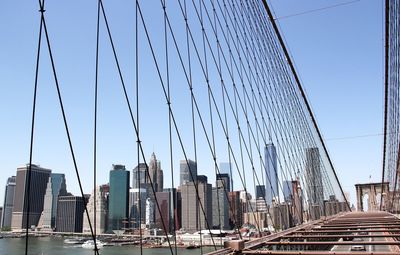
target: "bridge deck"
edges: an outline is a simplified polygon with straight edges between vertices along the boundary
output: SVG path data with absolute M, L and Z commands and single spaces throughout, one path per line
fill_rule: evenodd
M 278 233 L 244 242 L 244 249 L 238 251 L 228 248 L 210 253 L 211 255 L 230 254 L 236 252 L 236 254 L 323 254 L 400 254 L 400 227 L 399 229 L 400 219 L 391 214 L 384 212 L 354 212 L 350 213 L 342 214 L 311 222 Z M 357 248 L 362 250 L 355 251 Z

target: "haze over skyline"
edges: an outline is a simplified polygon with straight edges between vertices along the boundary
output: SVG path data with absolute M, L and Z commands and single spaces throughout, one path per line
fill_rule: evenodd
M 359 182 L 380 181 L 382 157 L 382 137 L 378 136 L 341 140 L 328 139 L 381 133 L 383 124 L 383 60 L 382 1 L 360 1 L 328 10 L 278 20 L 285 38 L 313 109 L 344 190 L 351 193 L 351 202 L 355 203 L 354 184 Z M 1 2 L 0 28 L 3 32 L 4 37 L 0 51 L 0 131 L 0 159 L 3 173 L 0 177 L 0 202 L 4 196 L 4 186 L 8 177 L 14 175 L 17 167 L 29 161 L 29 142 L 35 59 L 39 22 L 37 2 L 27 3 L 19 1 Z M 96 2 L 87 3 L 75 2 L 52 2 L 48 1 L 46 14 L 69 124 L 85 193 L 92 193 L 92 126 L 96 8 Z M 103 25 L 102 34 L 100 73 L 100 94 L 98 156 L 98 184 L 107 183 L 112 164 L 124 164 L 130 171 L 137 165 L 136 152 L 136 140 L 121 93 L 114 84 L 119 82 L 114 65 L 110 65 L 111 53 Z M 37 163 L 58 173 L 66 173 L 67 189 L 77 195 L 79 192 L 56 97 L 47 54 L 43 52 L 39 85 L 38 109 L 33 163 Z M 147 162 L 154 150 L 165 174 L 165 186 L 170 187 L 170 166 L 168 146 L 167 125 L 167 112 L 164 100 L 151 100 L 161 98 L 159 88 L 155 93 L 152 80 L 146 80 L 147 87 L 142 87 L 141 110 L 144 146 Z M 132 18 L 134 14 L 134 4 L 107 4 L 110 20 L 119 50 L 130 93 L 132 96 L 134 75 L 131 71 L 134 60 Z M 330 5 L 331 1 L 273 1 L 271 3 L 277 17 Z M 198 174 L 208 174 L 210 182 L 214 183 L 213 168 L 206 150 L 200 149 L 198 159 Z M 179 160 L 183 159 L 181 152 L 177 152 L 173 161 L 175 176 L 179 176 Z M 185 120 L 186 110 L 177 108 L 181 120 Z M 218 162 L 226 162 L 229 158 L 221 153 L 218 157 Z M 187 97 L 182 91 L 175 90 L 173 95 Z M 184 138 L 189 143 L 189 134 L 184 134 Z M 142 69 L 150 64 L 143 62 Z M 154 27 L 157 21 L 150 21 Z M 75 19 L 69 18 L 72 12 Z

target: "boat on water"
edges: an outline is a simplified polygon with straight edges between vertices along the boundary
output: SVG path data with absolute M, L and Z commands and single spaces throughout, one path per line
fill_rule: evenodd
M 93 240 L 89 240 L 85 241 L 82 245 L 82 248 L 86 248 L 93 249 L 95 248 L 95 245 Z M 96 240 L 96 244 L 97 248 L 100 248 L 106 245 L 107 244 L 100 241 L 101 240 Z
M 89 239 L 81 238 L 69 238 L 64 240 L 64 244 L 82 244 Z
M 200 248 L 200 245 L 196 243 L 190 243 L 187 247 L 186 245 L 186 249 L 195 249 Z

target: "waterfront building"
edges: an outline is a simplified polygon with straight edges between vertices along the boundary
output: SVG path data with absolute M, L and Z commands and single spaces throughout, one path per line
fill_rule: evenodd
M 279 197 L 278 182 L 278 178 L 277 157 L 276 149 L 274 145 L 274 144 L 271 143 L 266 145 L 265 150 L 265 164 L 266 182 L 265 187 L 266 185 L 266 202 L 268 206 L 272 206 L 272 201 L 278 197 Z
M 314 211 L 317 205 L 321 211 L 317 214 L 316 212 L 315 216 L 323 214 L 323 208 L 324 194 L 321 169 L 320 156 L 318 148 L 306 148 L 306 167 L 305 171 L 307 181 L 308 179 L 307 190 L 307 194 L 309 203 L 313 206 Z
M 239 191 L 232 191 L 234 192 L 229 192 L 228 196 L 230 209 L 229 212 L 229 220 L 230 228 L 232 229 L 238 227 L 240 228 L 243 224 L 243 214 L 242 207 L 243 209 L 242 203 L 240 197 L 241 192 Z
M 24 166 L 17 168 L 15 192 L 11 226 L 12 229 L 22 229 L 26 228 L 27 217 L 28 213 L 27 202 L 26 202 L 28 198 L 30 202 L 29 221 L 29 227 L 34 226 L 36 227 L 38 223 L 43 210 L 44 198 L 49 177 L 51 173 L 51 169 L 46 169 L 34 164 L 30 166 L 27 164 Z M 28 192 L 28 175 L 29 169 L 31 169 L 30 180 L 31 185 Z
M 292 189 L 292 181 L 290 181 L 286 180 L 282 182 L 283 191 L 284 201 L 287 203 L 291 203 L 292 201 L 293 190 Z
M 180 201 L 180 193 L 174 188 L 168 188 L 161 192 L 156 192 L 156 197 L 161 210 L 161 214 L 157 208 L 155 208 L 155 223 L 157 228 L 164 230 L 164 234 L 167 233 L 173 233 L 174 229 L 179 230 L 181 225 L 180 220 L 180 208 L 181 210 Z M 163 219 L 165 226 L 165 230 L 162 221 Z M 175 223 L 175 228 L 173 227 Z
M 142 184 L 144 184 L 148 183 L 148 177 L 146 171 L 147 171 L 147 167 L 145 163 L 141 163 L 133 169 L 132 176 L 132 188 L 135 189 L 139 188 L 139 185 L 142 189 Z
M 272 215 L 272 223 L 275 229 L 278 230 L 284 230 L 290 228 L 293 224 L 292 218 L 291 209 L 290 205 L 286 203 L 283 203 L 279 204 L 274 204 L 271 211 Z
M 159 192 L 163 191 L 163 172 L 161 168 L 161 162 L 157 160 L 154 152 L 153 151 L 149 164 L 149 170 L 150 180 L 152 181 L 155 192 Z
M 181 160 L 180 163 L 180 186 L 184 185 L 185 183 L 192 182 L 196 182 L 197 178 L 197 164 L 196 162 L 189 159 L 188 161 L 184 160 Z
M 154 224 L 154 218 L 155 214 L 154 208 L 155 210 L 155 205 L 152 199 L 151 198 L 147 198 L 146 201 L 146 209 L 145 213 L 146 215 L 146 219 L 145 224 L 146 222 L 146 227 L 150 229 L 151 228 L 153 228 Z
M 230 188 L 231 183 L 229 174 L 225 173 L 219 173 L 221 174 L 216 174 L 216 186 L 222 188 L 223 190 L 224 188 L 227 193 L 231 191 L 231 186 Z
M 219 229 L 228 230 L 230 229 L 229 220 L 229 203 L 228 198 L 224 191 L 222 187 L 212 187 L 212 216 L 213 228 Z
M 58 196 L 63 196 L 67 195 L 66 183 L 64 174 L 56 173 L 51 173 L 48 181 L 44 200 L 44 204 L 42 213 L 39 222 L 38 226 L 43 229 L 51 230 L 55 228 L 56 226 L 57 206 Z
M 232 172 L 232 168 L 231 163 L 227 162 L 222 162 L 219 164 L 219 168 L 220 174 L 228 174 L 230 182 L 229 185 L 228 193 L 229 192 L 233 191 L 233 183 Z
M 292 189 L 293 193 L 292 200 L 292 207 L 293 213 L 292 211 L 294 225 L 295 224 L 296 225 L 303 223 L 303 192 L 300 183 L 299 179 L 298 177 L 296 181 L 292 181 Z
M 207 183 L 207 177 L 203 175 L 199 175 L 197 178 L 197 183 L 191 182 L 187 182 L 180 187 L 181 191 L 182 201 L 182 228 L 187 231 L 193 231 L 201 229 L 207 229 L 212 227 L 212 185 Z M 198 197 L 196 193 L 196 186 L 197 184 Z M 200 201 L 202 205 L 201 208 Z
M 171 212 L 172 201 L 169 192 L 157 192 L 156 195 L 156 202 L 157 200 L 159 207 L 159 211 L 157 207 L 155 214 L 155 220 L 156 228 L 163 229 L 165 235 L 171 232 L 171 228 L 170 223 L 173 224 L 172 218 L 170 214 Z
M 16 182 L 16 176 L 12 176 L 7 179 L 7 180 L 5 191 L 4 201 L 2 214 L 1 221 L 0 220 L 1 225 L 0 227 L 6 229 L 11 228 L 12 213 L 13 209 L 14 201 L 14 197 Z
M 109 194 L 108 215 L 108 227 L 107 231 L 120 230 L 124 227 L 124 222 L 128 219 L 129 213 L 128 203 L 129 197 L 129 171 L 126 170 L 124 165 L 113 165 L 113 168 L 110 172 Z
M 265 193 L 266 193 L 265 189 L 265 185 L 256 185 L 256 199 L 261 198 L 265 198 Z
M 96 233 L 100 234 L 106 231 L 107 216 L 108 217 L 107 205 L 108 185 L 102 185 L 97 187 L 93 190 L 88 202 L 87 207 L 88 212 L 90 221 L 93 228 L 96 227 Z M 83 233 L 91 233 L 89 222 L 86 213 L 84 213 L 83 220 Z M 96 217 L 96 221 L 95 223 L 94 217 Z
M 268 211 L 268 208 L 266 202 L 265 197 L 260 197 L 255 200 L 255 207 L 253 207 L 253 210 L 259 212 L 264 212 Z
M 145 223 L 146 219 L 146 212 L 145 214 L 146 206 L 146 200 L 148 196 L 147 194 L 148 188 L 147 189 L 148 184 L 143 184 L 140 189 L 139 191 L 139 188 L 134 188 L 130 189 L 129 196 L 129 204 L 130 212 L 129 214 L 131 222 L 131 227 L 134 228 L 139 228 L 140 225 Z
M 245 224 L 249 224 L 255 226 L 256 228 L 265 229 L 267 228 L 271 225 L 271 221 L 269 220 L 268 213 L 264 211 L 265 212 L 261 212 L 257 211 L 258 212 L 252 212 L 244 213 L 243 215 L 243 219 Z
M 83 216 L 85 204 L 85 198 L 78 196 L 66 196 L 58 196 L 58 207 L 56 219 L 56 232 L 68 232 L 81 233 L 83 225 Z

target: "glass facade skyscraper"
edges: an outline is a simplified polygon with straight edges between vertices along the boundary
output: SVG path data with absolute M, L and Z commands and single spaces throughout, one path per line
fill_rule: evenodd
M 278 176 L 277 159 L 277 155 L 275 146 L 271 143 L 272 144 L 267 144 L 265 148 L 265 160 L 266 188 L 266 203 L 270 206 L 272 205 L 272 201 L 279 196 L 278 183 Z
M 26 228 L 27 216 L 28 209 L 27 206 L 27 198 L 30 202 L 29 223 L 29 227 L 33 225 L 37 227 L 43 208 L 44 202 L 44 198 L 49 177 L 51 173 L 51 170 L 43 168 L 37 165 L 31 164 L 31 184 L 29 192 L 27 189 L 29 164 L 26 164 L 25 166 L 17 168 L 16 181 L 16 185 L 14 199 L 14 204 L 13 208 L 11 228 L 14 229 L 22 229 Z
M 230 189 L 227 191 L 229 192 L 233 191 L 233 182 L 232 173 L 231 164 L 228 162 L 221 162 L 219 165 L 219 169 L 221 174 L 228 174 L 229 176 L 230 181 L 229 185 Z
M 129 202 L 129 180 L 130 176 L 129 171 L 126 171 L 125 166 L 121 165 L 113 165 L 113 169 L 110 171 L 109 204 L 109 210 L 108 231 L 117 230 L 124 228 L 123 221 L 127 221 L 129 214 L 129 210 L 128 206 Z
M 197 164 L 196 162 L 189 159 L 188 161 L 184 160 L 181 160 L 180 163 L 180 184 L 181 186 L 186 183 L 190 182 L 194 182 L 197 181 Z
M 8 178 L 6 185 L 3 208 L 2 217 L 1 227 L 4 228 L 10 228 L 11 226 L 12 213 L 14 202 L 14 195 L 16 183 L 16 178 L 17 177 L 13 176 Z

